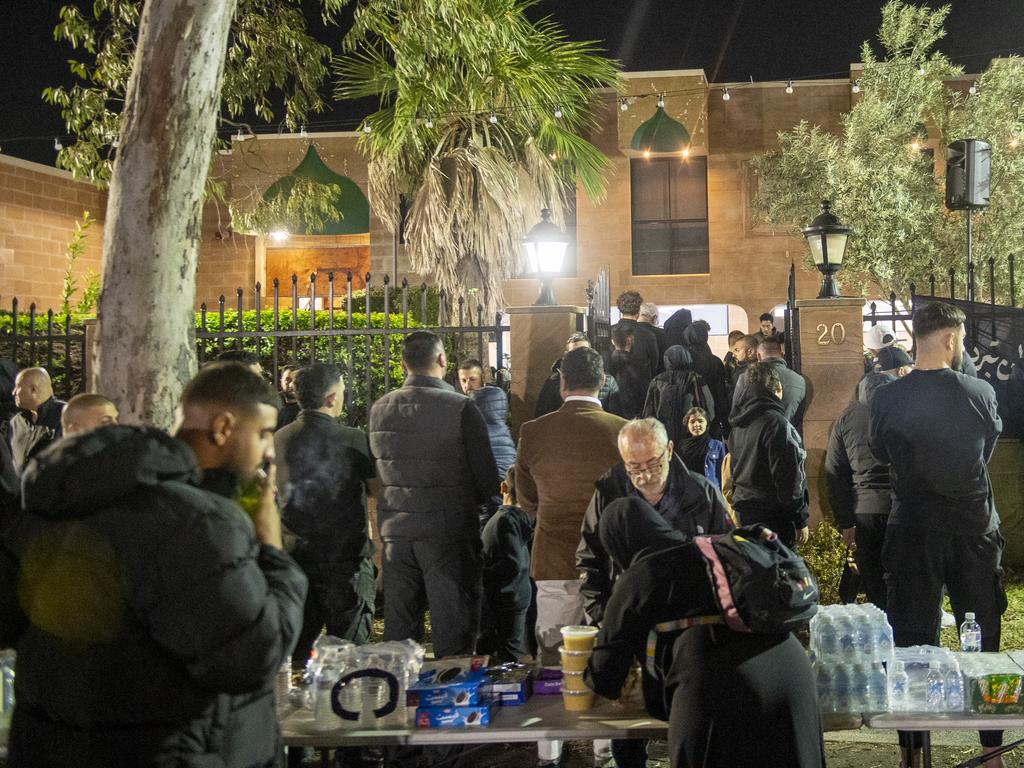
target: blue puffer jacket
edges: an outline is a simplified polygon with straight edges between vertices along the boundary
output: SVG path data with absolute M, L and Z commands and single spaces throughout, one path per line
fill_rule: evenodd
M 483 415 L 487 426 L 493 455 L 497 465 L 500 479 L 504 479 L 506 471 L 515 461 L 515 445 L 507 423 L 508 401 L 504 391 L 495 386 L 486 386 L 469 393 Z

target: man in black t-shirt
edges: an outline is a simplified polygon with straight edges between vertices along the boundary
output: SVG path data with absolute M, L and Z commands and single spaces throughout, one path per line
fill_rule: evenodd
M 935 301 L 914 312 L 913 325 L 917 354 L 916 368 L 905 377 L 877 389 L 870 401 L 870 448 L 879 461 L 890 464 L 893 498 L 882 556 L 888 585 L 887 609 L 897 646 L 938 645 L 943 585 L 948 592 L 958 625 L 967 611 L 974 611 L 982 631 L 982 651 L 999 651 L 1001 616 L 1006 607 L 1000 564 L 1003 545 L 987 467 L 1002 426 L 993 389 L 987 382 L 957 372 L 963 357 L 964 313 L 952 305 Z M 981 732 L 982 746 L 992 749 L 1001 742 L 1001 732 Z M 900 737 L 905 749 L 910 742 Z
M 328 633 L 358 643 L 365 643 L 371 634 L 375 599 L 375 569 L 372 561 L 373 547 L 367 532 L 366 491 L 375 475 L 365 431 L 338 424 L 344 398 L 344 381 L 336 366 L 316 363 L 297 370 L 293 384 L 301 410 L 294 422 L 278 430 L 274 436 L 280 509 L 284 525 L 298 538 L 292 555 L 309 578 L 310 587 L 305 606 L 304 623 L 293 656 L 293 666 L 301 666 L 308 660 L 311 647 L 325 624 Z

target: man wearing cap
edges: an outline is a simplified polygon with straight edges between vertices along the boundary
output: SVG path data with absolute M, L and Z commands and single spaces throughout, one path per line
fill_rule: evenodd
M 875 364 L 877 356 L 881 350 L 891 347 L 898 340 L 892 328 L 883 324 L 878 324 L 871 327 L 865 335 L 865 373 L 869 373 L 876 369 Z

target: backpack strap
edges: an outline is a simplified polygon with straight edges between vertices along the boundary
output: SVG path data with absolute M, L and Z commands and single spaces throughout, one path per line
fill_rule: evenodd
M 719 615 L 708 615 L 691 617 L 678 620 L 658 623 L 649 633 L 646 646 L 645 665 L 648 672 L 652 677 L 658 678 L 655 663 L 658 634 L 688 629 L 694 626 L 705 625 L 724 624 L 725 620 Z
M 724 566 L 714 546 L 714 537 L 698 536 L 694 541 L 705 560 L 712 588 L 718 602 L 724 622 L 729 628 L 739 632 L 746 632 L 750 631 L 738 612 Z

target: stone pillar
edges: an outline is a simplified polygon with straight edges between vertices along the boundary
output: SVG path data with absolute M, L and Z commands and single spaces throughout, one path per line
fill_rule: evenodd
M 805 299 L 796 301 L 799 311 L 801 372 L 808 384 L 808 401 L 803 424 L 803 437 L 807 455 L 806 466 L 812 529 L 829 509 L 825 487 L 823 464 L 832 426 L 835 420 L 852 401 L 857 383 L 863 377 L 863 300 L 859 298 L 836 298 L 832 299 Z
M 511 382 L 510 399 L 511 427 L 514 439 L 518 439 L 519 426 L 534 418 L 537 399 L 542 385 L 551 374 L 551 364 L 563 354 L 566 338 L 577 329 L 577 317 L 585 312 L 584 308 L 571 305 L 510 307 L 505 310 L 510 315 L 511 357 Z

